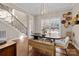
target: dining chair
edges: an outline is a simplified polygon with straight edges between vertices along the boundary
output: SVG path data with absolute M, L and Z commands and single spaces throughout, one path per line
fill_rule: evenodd
M 55 42 L 56 46 L 61 48 L 64 49 L 66 54 L 64 54 L 68 56 L 67 49 L 69 42 L 69 37 L 68 36 L 63 39 L 57 40 L 55 40 Z

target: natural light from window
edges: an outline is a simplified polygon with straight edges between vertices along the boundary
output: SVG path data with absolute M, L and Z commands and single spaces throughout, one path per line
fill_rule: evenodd
M 44 32 L 46 36 L 59 37 L 61 34 L 61 21 L 59 17 L 55 18 L 47 19 L 41 19 L 41 31 L 42 35 Z

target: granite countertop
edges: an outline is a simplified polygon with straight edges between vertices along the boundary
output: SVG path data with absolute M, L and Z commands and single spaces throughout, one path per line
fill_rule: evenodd
M 5 41 L 7 42 L 2 45 L 0 45 L 0 49 L 2 49 L 11 45 L 15 44 L 17 43 L 11 40 L 7 40 L 9 41 Z

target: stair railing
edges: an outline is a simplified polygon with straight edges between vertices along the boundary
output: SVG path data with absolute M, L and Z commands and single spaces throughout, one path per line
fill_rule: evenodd
M 13 13 L 9 10 L 10 8 L 9 7 L 2 4 L 0 4 L 0 8 L 3 9 L 9 13 L 10 13 L 11 17 L 12 16 L 11 20 L 12 20 L 10 24 L 16 28 L 20 31 L 25 34 L 27 34 L 27 28 L 16 16 L 12 14 Z

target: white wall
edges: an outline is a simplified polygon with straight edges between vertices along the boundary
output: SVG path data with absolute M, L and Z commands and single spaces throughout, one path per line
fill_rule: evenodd
M 41 31 L 41 19 L 37 16 L 35 16 L 34 19 L 34 33 L 40 33 Z
M 73 31 L 74 35 L 72 40 L 75 47 L 79 50 L 79 23 L 78 25 L 74 25 L 73 27 Z
M 28 17 L 27 24 L 28 31 L 28 35 L 29 37 L 32 33 L 33 31 L 34 33 L 34 17 L 31 15 L 26 15 L 28 16 L 27 19 Z
M 17 19 L 20 21 L 27 27 L 27 14 L 20 11 L 14 9 L 13 12 Z
M 3 21 L 2 20 L 1 18 L 0 21 L 0 31 L 6 31 L 6 35 L 7 39 L 19 38 L 21 35 L 25 35 L 19 31 L 18 30 L 7 23 Z
M 79 43 L 78 45 L 79 41 L 79 24 L 78 26 L 74 25 L 76 26 L 73 26 L 73 32 L 75 33 L 75 37 L 71 37 L 73 38 L 73 43 L 75 47 L 79 50 Z M 72 10 L 73 16 L 73 17 L 77 15 L 75 14 L 79 14 L 79 3 L 78 5 L 76 4 Z
M 76 4 L 71 11 L 72 11 L 73 16 L 76 16 L 74 15 L 79 14 L 79 4 Z

